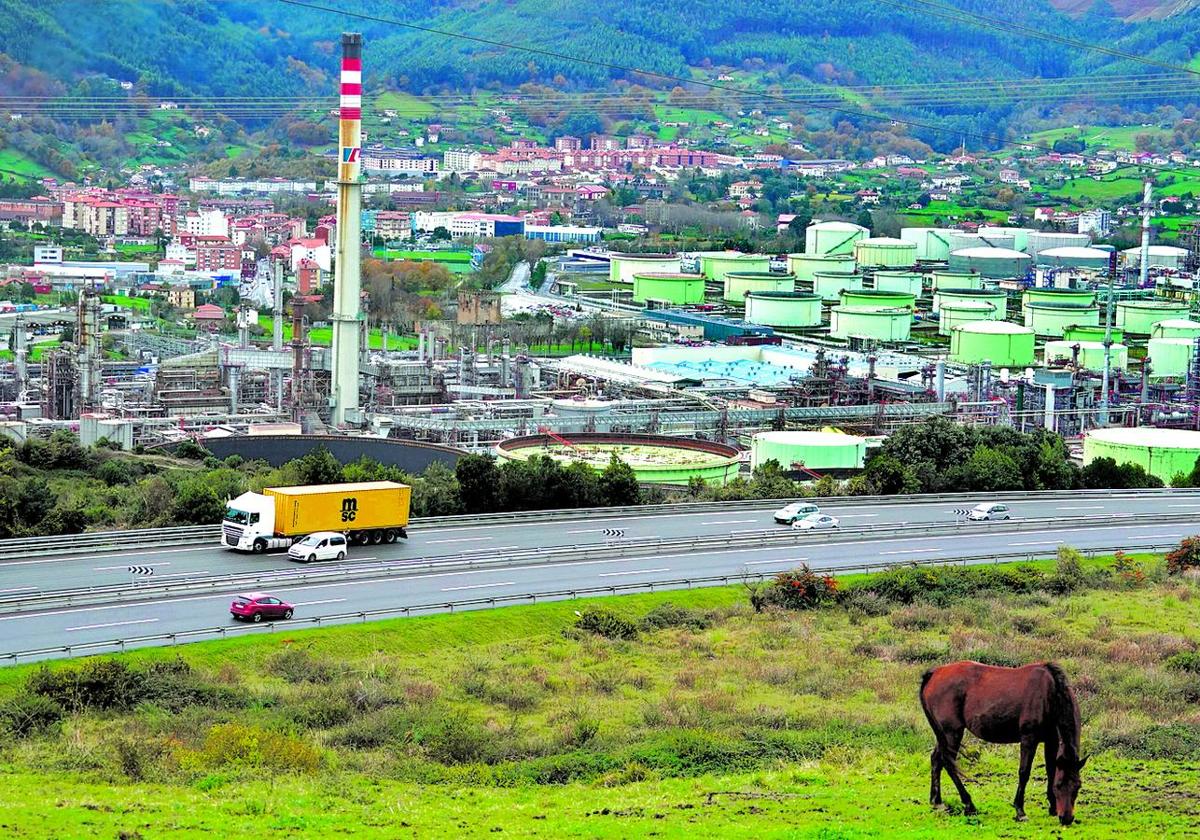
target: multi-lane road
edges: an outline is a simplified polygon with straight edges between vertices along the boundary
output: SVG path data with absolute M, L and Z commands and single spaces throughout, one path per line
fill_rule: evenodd
M 355 548 L 349 562 L 357 567 L 389 561 L 389 573 L 303 582 L 294 577 L 274 582 L 270 591 L 297 605 L 296 620 L 425 604 L 627 584 L 780 571 L 804 562 L 815 568 L 977 558 L 1016 553 L 1048 554 L 1063 543 L 1084 549 L 1167 545 L 1200 529 L 1200 495 L 1116 493 L 1109 495 L 1056 496 L 1009 502 L 1015 521 L 943 528 L 963 519 L 954 511 L 970 506 L 967 499 L 880 504 L 837 501 L 822 507 L 842 520 L 841 534 L 809 533 L 770 542 L 762 537 L 789 531 L 771 520 L 776 505 L 671 513 L 596 515 L 590 517 L 415 529 L 406 543 Z M 39 608 L 17 607 L 12 600 L 80 587 L 131 583 L 128 565 L 153 567 L 152 584 L 196 582 L 240 572 L 281 569 L 297 576 L 317 567 L 295 566 L 279 555 L 243 556 L 212 545 L 183 545 L 153 550 L 134 549 L 54 556 L 9 557 L 0 561 L 0 612 L 0 654 L 233 625 L 227 606 L 239 587 L 216 585 L 211 590 L 138 596 L 131 589 L 119 601 Z M 600 549 L 555 557 L 532 557 L 531 552 L 557 548 Z M 650 539 L 663 540 L 661 545 L 626 551 L 620 548 Z M 1128 517 L 1119 524 L 1105 522 L 1111 516 Z M 723 542 L 704 545 L 703 538 L 723 538 Z

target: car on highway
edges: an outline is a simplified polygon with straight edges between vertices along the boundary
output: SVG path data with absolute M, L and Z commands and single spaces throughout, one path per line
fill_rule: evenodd
M 250 620 L 256 623 L 260 622 L 264 619 L 290 619 L 294 611 L 294 606 L 286 601 L 263 592 L 253 592 L 235 596 L 230 608 L 231 615 L 236 619 Z
M 839 527 L 839 520 L 835 517 L 826 514 L 812 513 L 792 523 L 791 528 L 797 530 L 835 529 Z
M 819 507 L 814 503 L 806 501 L 802 501 L 789 504 L 773 513 L 775 523 L 789 525 L 811 514 L 820 513 Z
M 309 562 L 331 560 L 341 561 L 346 558 L 347 546 L 347 539 L 345 535 L 338 532 L 324 531 L 310 534 L 294 543 L 288 550 L 288 559 L 297 562 Z
M 977 505 L 968 512 L 968 519 L 974 521 L 1007 520 L 1011 518 L 1011 512 L 1008 505 L 1001 503 L 982 503 Z

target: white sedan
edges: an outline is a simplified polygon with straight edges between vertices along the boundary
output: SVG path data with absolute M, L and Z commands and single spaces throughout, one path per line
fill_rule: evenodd
M 795 521 L 791 527 L 798 530 L 835 529 L 839 527 L 839 520 L 835 517 L 825 514 L 811 514 Z

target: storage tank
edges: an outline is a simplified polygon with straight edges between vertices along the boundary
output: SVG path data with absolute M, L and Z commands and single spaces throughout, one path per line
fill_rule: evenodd
M 1151 338 L 1148 343 L 1147 357 L 1150 361 L 1150 378 L 1176 378 L 1185 379 L 1195 351 L 1194 339 L 1174 337 L 1172 338 Z
M 778 327 L 806 327 L 817 326 L 822 323 L 822 300 L 820 295 L 807 292 L 766 292 L 750 292 L 745 299 L 745 320 L 750 323 Z
M 969 323 L 986 320 L 996 320 L 1000 317 L 996 307 L 991 303 L 967 300 L 962 302 L 948 303 L 943 302 L 939 315 L 939 335 L 950 336 L 954 327 Z
M 679 273 L 681 268 L 678 254 L 640 254 L 612 253 L 610 257 L 610 282 L 633 284 L 635 273 Z
M 1150 266 L 1177 270 L 1184 269 L 1189 252 L 1187 249 L 1173 246 L 1159 245 L 1150 245 L 1149 250 L 1150 258 L 1149 262 Z M 1141 247 L 1135 247 L 1121 251 L 1127 265 L 1131 267 L 1140 267 L 1141 261 Z
M 986 360 L 996 367 L 1025 367 L 1033 364 L 1035 356 L 1035 336 L 1033 330 L 1007 321 L 979 321 L 954 327 L 951 333 L 951 345 L 950 356 L 953 361 L 963 364 L 977 364 Z
M 1180 302 L 1160 300 L 1135 300 L 1116 303 L 1115 323 L 1124 328 L 1126 334 L 1150 336 L 1154 325 L 1165 320 L 1182 319 L 1187 317 L 1190 307 L 1186 302 Z
M 803 467 L 814 471 L 838 469 L 861 469 L 865 462 L 866 439 L 857 436 L 830 432 L 798 431 L 771 431 L 756 433 L 751 440 L 751 464 L 752 470 L 771 460 L 777 461 L 783 470 L 790 471 Z
M 852 254 L 788 254 L 788 270 L 796 276 L 797 280 L 811 282 L 815 273 L 843 273 L 850 274 L 855 273 L 856 263 Z
M 976 271 L 951 271 L 947 269 L 939 270 L 935 269 L 931 274 L 931 286 L 934 291 L 942 288 L 961 289 L 983 289 L 983 277 Z
M 943 306 L 967 302 L 988 303 L 996 309 L 996 319 L 1003 319 L 1007 314 L 1007 293 L 1002 290 L 964 289 L 944 288 L 934 292 L 932 310 L 935 314 L 940 312 Z
M 837 221 L 826 221 L 812 223 L 805 231 L 805 254 L 854 254 L 854 243 L 871 235 L 867 228 L 852 223 Z
M 1102 371 L 1104 367 L 1104 345 L 1102 341 L 1082 341 L 1052 340 L 1046 342 L 1044 349 L 1044 363 L 1048 366 L 1058 366 L 1075 361 L 1080 368 L 1093 371 Z M 1127 368 L 1128 358 L 1128 348 L 1123 344 L 1115 343 L 1111 345 L 1110 369 L 1123 371 Z
M 1190 473 L 1200 455 L 1200 431 L 1149 427 L 1096 429 L 1086 433 L 1083 442 L 1083 457 L 1085 466 L 1101 456 L 1111 458 L 1119 464 L 1128 463 L 1139 465 L 1149 473 L 1169 483 L 1178 473 Z
M 864 286 L 864 278 L 862 274 L 816 273 L 813 279 L 813 292 L 821 296 L 823 300 L 830 302 L 836 302 L 840 300 L 841 292 L 845 290 L 861 290 Z
M 981 237 L 990 242 L 996 247 L 1009 247 L 1024 252 L 1027 248 L 1030 235 L 1037 232 L 1029 228 L 994 226 L 981 226 L 978 231 Z M 1011 244 L 1006 246 L 995 245 L 993 238 L 1001 236 L 1011 238 Z
M 907 267 L 916 264 L 917 244 L 896 238 L 877 237 L 861 239 L 854 244 L 855 259 L 859 266 Z
M 795 280 L 794 275 L 765 272 L 737 272 L 726 272 L 723 278 L 724 286 L 723 298 L 726 302 L 737 303 L 743 303 L 745 296 L 748 292 L 764 291 L 777 292 L 790 292 L 795 291 Z
M 1097 326 L 1099 322 L 1099 306 L 1046 302 L 1035 302 L 1024 305 L 1024 318 L 1026 326 L 1032 328 L 1037 335 L 1049 337 L 1062 337 L 1065 328 L 1075 325 L 1086 325 Z
M 728 274 L 733 272 L 744 273 L 768 273 L 770 266 L 770 257 L 766 255 L 752 254 L 738 254 L 734 255 L 717 255 L 701 256 L 700 261 L 702 274 L 711 281 L 718 282 L 723 282 Z
M 1063 340 L 1070 341 L 1103 341 L 1106 334 L 1106 328 L 1102 325 L 1091 326 L 1075 325 L 1064 328 Z M 1120 343 L 1124 341 L 1124 330 L 1114 327 L 1111 332 L 1112 341 Z
M 1029 234 L 1027 244 L 1026 253 L 1032 257 L 1044 250 L 1067 247 L 1087 247 L 1092 243 L 1089 234 L 1069 233 L 1050 231 L 1034 231 Z
M 880 291 L 903 292 L 911 295 L 915 298 L 920 297 L 923 291 L 923 275 L 917 272 L 897 271 L 876 271 L 873 275 L 873 288 Z
M 898 307 L 915 308 L 916 297 L 909 293 L 870 289 L 872 290 L 845 290 L 840 294 L 841 304 L 845 306 L 869 306 L 894 308 Z
M 644 303 L 651 300 L 666 301 L 675 305 L 689 305 L 705 303 L 705 279 L 702 275 L 671 273 L 654 273 L 638 272 L 634 276 L 633 302 Z
M 1037 265 L 1070 268 L 1090 269 L 1098 271 L 1105 271 L 1109 268 L 1110 253 L 1102 249 L 1089 247 L 1069 246 L 1065 247 L 1046 249 L 1038 252 L 1034 261 Z
M 1195 321 L 1184 318 L 1176 318 L 1160 321 L 1152 325 L 1150 336 L 1157 338 L 1185 338 L 1189 339 L 1200 337 L 1200 322 Z
M 963 231 L 954 231 L 950 236 L 950 252 L 975 248 L 1002 248 L 1008 250 L 1015 250 L 1015 237 L 1005 234 L 993 234 L 985 236 L 982 232 L 978 233 Z
M 958 231 L 942 228 L 929 228 L 917 227 L 915 228 L 902 228 L 900 232 L 900 238 L 905 241 L 912 242 L 917 246 L 916 255 L 917 260 L 932 261 L 947 261 L 950 251 L 950 235 Z
M 871 338 L 880 341 L 907 341 L 911 334 L 912 312 L 907 308 L 900 308 L 869 306 L 846 306 L 838 305 L 831 308 L 830 335 L 837 338 L 847 339 L 851 337 Z
M 1063 289 L 1050 287 L 1036 288 L 1031 287 L 1025 290 L 1022 295 L 1022 306 L 1026 305 L 1031 302 L 1069 303 L 1083 305 L 1090 305 L 1096 302 L 1096 295 L 1094 291 L 1083 289 Z
M 949 269 L 953 271 L 966 272 L 976 272 L 985 278 L 1013 278 L 1026 275 L 1031 262 L 1030 257 L 1022 252 L 1007 249 L 984 247 L 986 248 L 971 248 L 952 252 L 949 259 Z

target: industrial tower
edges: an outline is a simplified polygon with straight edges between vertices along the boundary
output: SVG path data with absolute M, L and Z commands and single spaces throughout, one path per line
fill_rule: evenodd
M 360 33 L 343 33 L 340 88 L 338 194 L 334 287 L 332 352 L 331 421 L 335 426 L 358 418 L 361 333 L 362 328 L 360 259 L 361 219 L 361 144 L 362 38 Z

